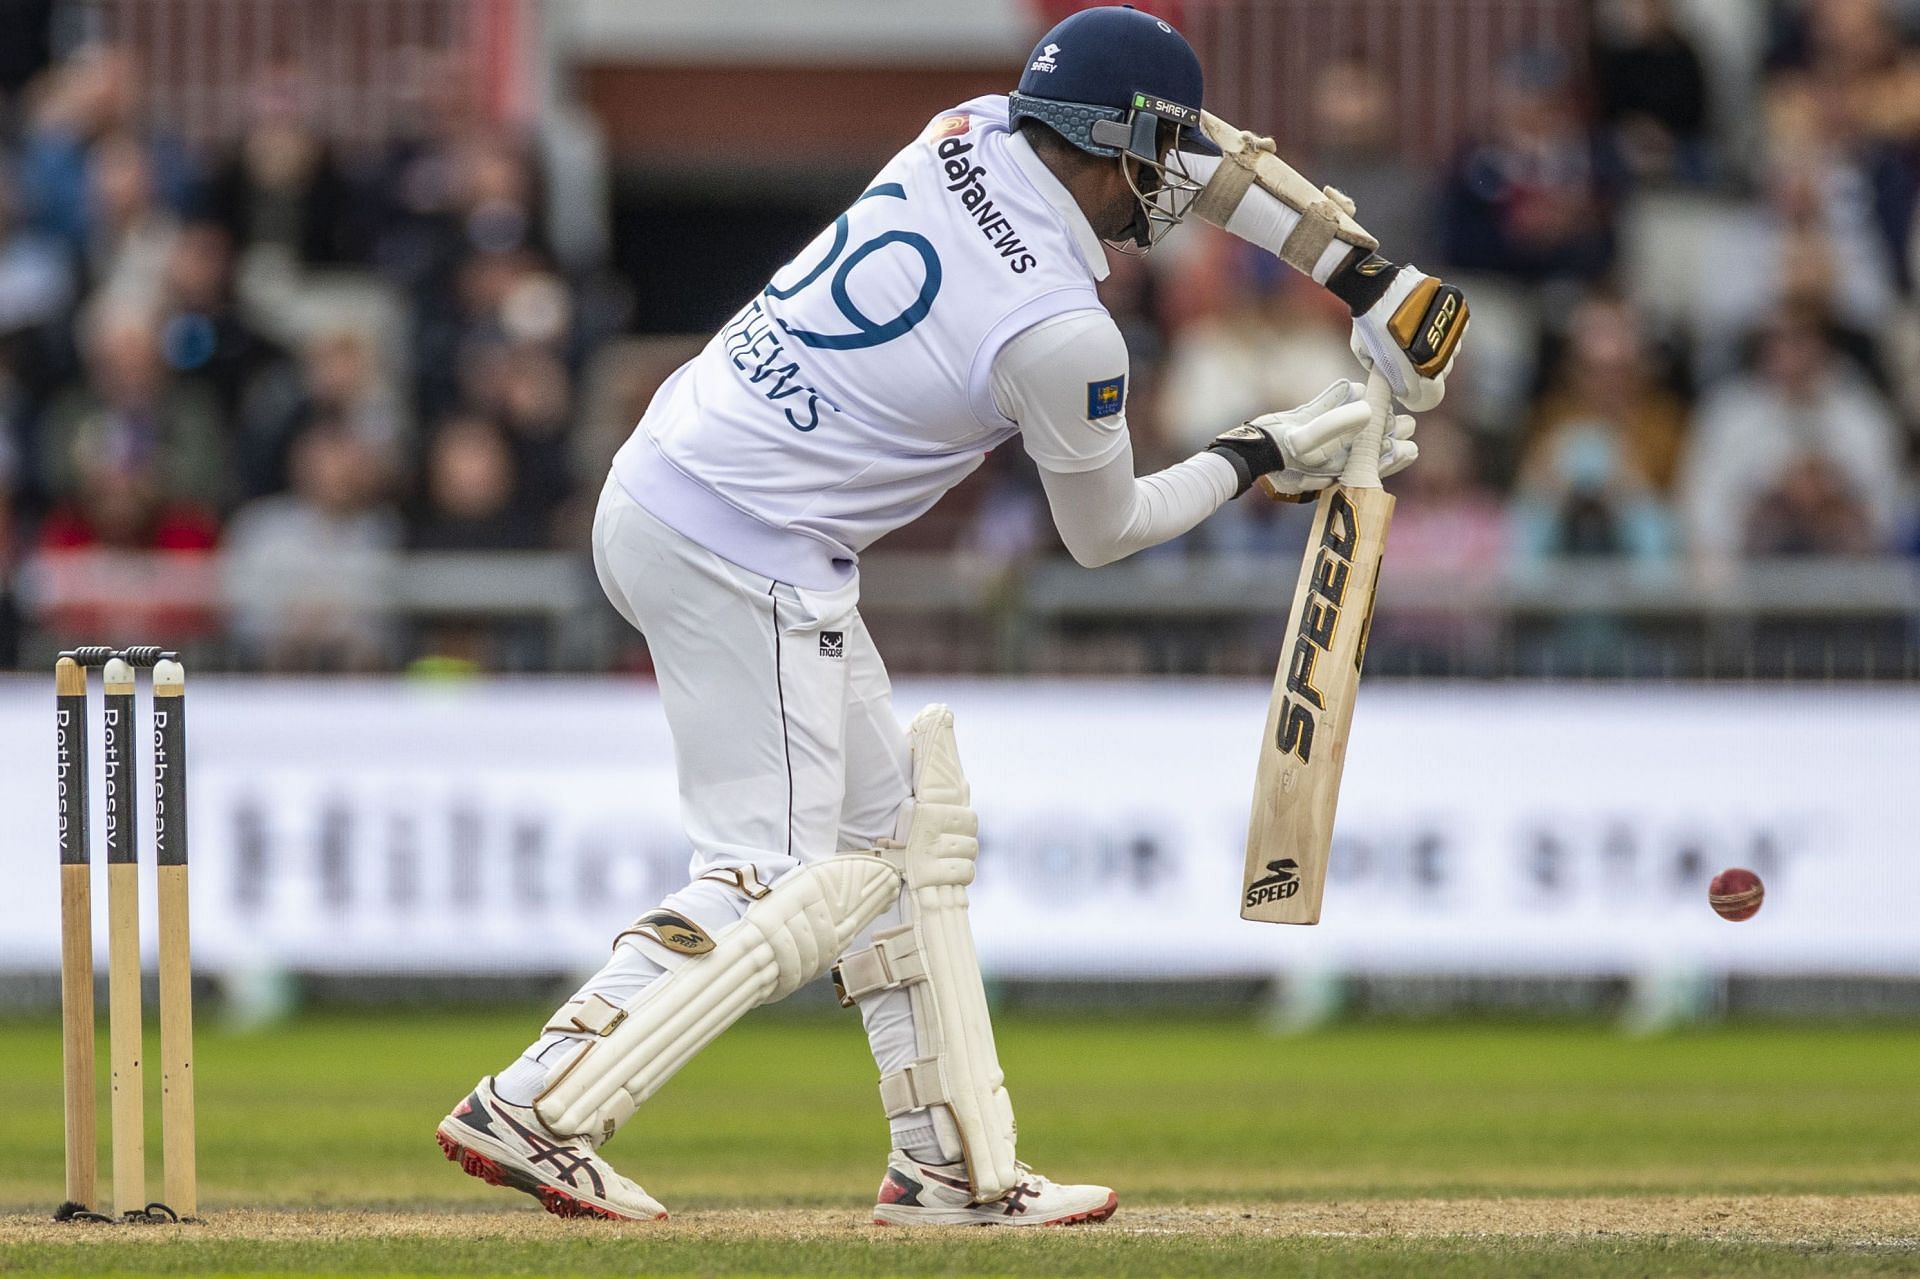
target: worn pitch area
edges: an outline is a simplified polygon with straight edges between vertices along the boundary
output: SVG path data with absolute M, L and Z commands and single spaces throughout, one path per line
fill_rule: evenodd
M 1855 1243 L 1920 1248 L 1920 1195 L 1665 1196 L 1415 1199 L 1128 1208 L 1125 1204 L 1109 1224 L 1078 1228 L 1109 1235 L 1188 1235 L 1219 1238 L 1527 1236 L 1570 1237 L 1604 1234 L 1737 1239 L 1787 1243 Z M 106 1226 L 18 1216 L 0 1219 L 0 1245 L 117 1243 L 140 1237 L 161 1248 L 171 1239 L 242 1242 L 395 1238 L 442 1239 L 563 1240 L 594 1231 L 598 1237 L 733 1240 L 827 1240 L 887 1230 L 870 1225 L 863 1214 L 816 1209 L 737 1209 L 678 1213 L 667 1223 L 562 1222 L 530 1211 L 217 1211 L 182 1226 Z

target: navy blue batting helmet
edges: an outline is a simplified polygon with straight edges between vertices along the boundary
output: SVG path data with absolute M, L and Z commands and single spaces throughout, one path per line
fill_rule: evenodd
M 1036 119 L 1082 151 L 1109 158 L 1128 152 L 1147 162 L 1158 159 L 1157 134 L 1162 122 L 1175 126 L 1175 148 L 1217 155 L 1218 149 L 1200 132 L 1199 117 L 1203 102 L 1203 72 L 1195 51 L 1171 24 L 1127 5 L 1085 9 L 1062 20 L 1039 41 L 1029 58 L 1017 90 L 1010 95 L 1010 120 Z

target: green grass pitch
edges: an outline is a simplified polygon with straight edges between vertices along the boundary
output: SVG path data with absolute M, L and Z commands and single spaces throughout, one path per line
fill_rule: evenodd
M 1807 1275 L 1920 1273 L 1920 1028 L 1737 1027 L 1635 1041 L 1596 1028 L 1520 1026 L 1356 1027 L 1277 1039 L 1235 1019 L 1009 1018 L 1001 1029 L 1002 1053 L 1022 1123 L 1022 1157 L 1055 1177 L 1106 1181 L 1121 1192 L 1121 1212 L 1107 1225 L 1053 1231 L 883 1230 L 863 1224 L 886 1154 L 872 1070 L 855 1016 L 757 1014 L 723 1038 L 647 1106 L 607 1153 L 676 1213 L 665 1227 L 556 1222 L 526 1198 L 467 1179 L 440 1158 L 431 1130 L 474 1079 L 506 1062 L 538 1026 L 539 1011 L 324 1014 L 250 1036 L 203 1029 L 198 1056 L 203 1225 L 148 1228 L 45 1224 L 62 1181 L 59 1040 L 54 1018 L 0 1022 L 0 1272 L 828 1275 Z M 151 1188 L 158 1196 L 158 1098 L 149 1097 Z M 103 1094 L 101 1172 L 108 1172 Z

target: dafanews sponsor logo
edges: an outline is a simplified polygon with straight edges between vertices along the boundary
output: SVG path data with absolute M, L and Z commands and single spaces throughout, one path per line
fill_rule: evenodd
M 956 194 L 967 214 L 1014 274 L 1023 274 L 1038 261 L 1004 214 L 998 210 L 986 187 L 987 171 L 969 158 L 974 145 L 955 136 L 941 141 L 937 148 L 947 180 L 946 189 Z
M 1300 887 L 1297 861 L 1292 858 L 1281 858 L 1267 863 L 1268 875 L 1257 880 L 1248 886 L 1244 906 L 1248 908 L 1268 902 L 1287 899 L 1297 894 Z
M 1325 699 L 1317 685 L 1317 663 L 1334 641 L 1353 571 L 1352 558 L 1358 542 L 1357 513 L 1344 491 L 1331 494 L 1311 577 L 1309 592 L 1303 604 L 1286 675 L 1287 694 L 1280 706 L 1275 744 L 1282 753 L 1291 753 L 1303 764 L 1311 763 L 1318 714 L 1325 709 Z

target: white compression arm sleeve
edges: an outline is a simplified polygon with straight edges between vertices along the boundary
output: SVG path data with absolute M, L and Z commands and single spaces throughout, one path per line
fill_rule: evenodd
M 995 400 L 1002 414 L 1020 425 L 1024 445 L 1040 469 L 1054 521 L 1067 548 L 1079 563 L 1091 567 L 1111 562 L 1184 533 L 1234 497 L 1239 481 L 1232 465 L 1220 456 L 1205 452 L 1150 476 L 1135 478 L 1124 407 L 1127 358 L 1124 341 L 1110 317 L 1099 311 L 1080 311 L 1052 318 L 1010 339 L 996 357 L 991 375 Z M 1110 404 L 1101 392 L 1110 385 L 1118 391 Z
M 1233 498 L 1239 481 L 1230 462 L 1216 453 L 1201 453 L 1146 477 L 1135 477 L 1130 444 L 1112 461 L 1093 471 L 1066 474 L 1042 469 L 1042 479 L 1056 527 L 1075 561 L 1090 568 L 1109 563 L 1184 533 Z
M 1226 229 L 1236 236 L 1280 256 L 1282 247 L 1300 221 L 1300 214 L 1261 186 L 1250 185 L 1228 221 Z M 1336 239 L 1323 250 L 1311 274 L 1316 283 L 1323 285 L 1354 250 L 1352 246 Z M 1221 157 L 1182 153 L 1180 159 L 1189 174 L 1204 186 L 1222 162 Z

